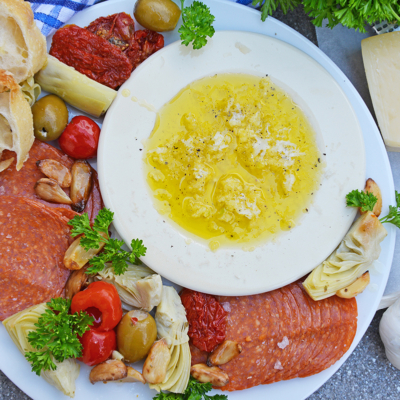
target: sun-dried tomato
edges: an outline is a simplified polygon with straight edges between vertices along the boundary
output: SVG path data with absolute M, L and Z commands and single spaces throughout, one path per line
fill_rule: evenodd
M 150 30 L 146 29 L 144 30 L 139 30 L 135 32 L 134 36 L 131 40 L 130 45 L 124 52 L 130 61 L 134 69 L 145 60 L 153 54 L 164 46 L 164 37 L 160 34 Z
M 207 352 L 211 352 L 216 346 L 225 340 L 226 330 L 226 312 L 214 296 L 194 291 L 188 289 L 184 289 L 181 294 L 182 303 L 185 308 L 187 317 L 189 324 L 189 330 L 188 334 L 191 339 L 193 344 L 198 348 Z
M 86 29 L 95 34 L 107 40 L 112 44 L 120 48 L 131 62 L 133 70 L 151 55 L 164 46 L 164 37 L 158 33 L 147 29 L 135 31 L 133 19 L 127 14 L 123 12 L 122 13 L 114 14 L 107 17 L 101 17 L 92 22 Z
M 117 88 L 129 78 L 132 70 L 132 65 L 120 48 L 110 43 L 105 39 L 75 25 L 68 25 L 58 30 L 54 35 L 51 48 L 49 53 L 64 63 L 74 68 L 78 71 L 92 79 L 113 89 Z
M 112 44 L 119 47 L 122 51 L 128 48 L 130 41 L 134 34 L 135 30 L 135 24 L 131 16 L 123 12 L 105 17 L 101 17 L 92 22 L 85 28 L 94 34 L 108 40 Z

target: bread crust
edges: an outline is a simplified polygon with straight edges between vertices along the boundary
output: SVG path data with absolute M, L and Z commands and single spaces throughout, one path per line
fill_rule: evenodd
M 31 109 L 22 92 L 20 87 L 10 72 L 4 70 L 0 70 L 0 96 L 2 96 L 0 103 L 0 112 L 7 121 L 11 129 L 11 137 L 9 131 L 0 131 L 0 160 L 2 151 L 7 149 L 16 153 L 17 157 L 16 169 L 20 170 L 29 156 L 29 151 L 34 141 L 33 124 L 33 118 Z M 3 96 L 7 96 L 5 99 Z
M 22 0 L 0 0 L 0 15 L 13 18 L 21 30 L 27 49 L 28 56 L 26 59 L 26 68 L 16 70 L 5 68 L 5 66 L 0 64 L 0 68 L 7 69 L 14 74 L 15 80 L 19 83 L 32 76 L 42 68 L 46 62 L 47 45 L 45 36 L 39 30 L 34 21 L 34 16 L 29 2 Z

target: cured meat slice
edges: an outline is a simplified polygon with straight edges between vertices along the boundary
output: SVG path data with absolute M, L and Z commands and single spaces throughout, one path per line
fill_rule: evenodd
M 335 309 L 335 301 L 331 297 L 329 301 L 321 302 L 321 334 L 316 351 L 309 363 L 303 370 L 299 372 L 298 377 L 304 377 L 313 375 L 323 370 L 323 366 L 328 356 L 336 344 L 337 330 L 340 326 L 337 322 L 338 317 L 337 312 Z
M 2 195 L 0 201 L 0 321 L 33 305 L 48 301 L 53 297 L 58 297 L 63 294 L 63 290 L 70 273 L 63 265 L 63 257 L 70 243 L 70 229 L 67 223 L 69 219 L 54 209 L 50 208 L 39 202 L 23 197 Z
M 300 358 L 300 353 L 302 354 L 303 349 L 302 344 L 302 335 L 305 331 L 303 324 L 304 324 L 303 318 L 305 313 L 303 304 L 299 305 L 293 292 L 288 287 L 284 287 L 278 291 L 281 291 L 288 299 L 288 303 L 292 312 L 292 319 L 294 323 L 291 329 L 286 336 L 286 343 L 284 340 L 279 344 L 281 349 L 280 364 L 281 369 L 275 368 L 275 373 L 272 378 L 268 378 L 263 382 L 264 384 L 282 380 L 282 376 L 291 369 L 296 360 Z M 287 348 L 284 344 L 288 343 Z
M 199 364 L 202 363 L 206 363 L 209 353 L 199 349 L 195 346 L 193 344 L 190 339 L 189 344 L 191 355 L 191 365 Z
M 300 282 L 297 282 L 298 286 L 300 287 L 302 291 L 303 299 L 308 302 L 310 309 L 311 313 L 310 317 L 311 321 L 309 332 L 308 340 L 304 340 L 306 347 L 303 353 L 296 366 L 292 367 L 292 369 L 283 375 L 282 379 L 285 380 L 292 379 L 298 376 L 299 371 L 303 370 L 310 362 L 313 358 L 315 354 L 317 354 L 316 350 L 317 346 L 319 348 L 320 341 L 321 327 L 321 319 L 320 304 L 319 302 L 315 303 L 305 292 Z
M 74 214 L 69 205 L 57 204 L 48 202 L 39 198 L 34 191 L 34 186 L 37 181 L 45 176 L 37 167 L 36 162 L 45 159 L 52 159 L 59 162 L 70 170 L 74 161 L 73 159 L 54 147 L 46 143 L 35 140 L 35 141 L 29 153 L 29 157 L 20 171 L 16 171 L 15 166 L 15 160 L 7 169 L 0 173 L 0 195 L 8 195 L 21 196 L 33 199 L 54 208 L 62 208 L 66 210 L 65 214 L 73 217 Z M 96 171 L 93 170 L 93 188 L 86 206 L 83 212 L 87 212 L 92 222 L 100 209 L 104 206 L 102 200 Z M 4 151 L 0 161 L 13 157 L 15 154 L 9 151 Z M 65 191 L 69 196 L 69 187 Z
M 335 296 L 316 302 L 306 294 L 300 281 L 261 295 L 238 297 L 215 297 L 228 311 L 226 333 L 226 339 L 235 341 L 241 344 L 243 349 L 241 354 L 229 362 L 219 367 L 229 375 L 230 380 L 228 384 L 220 389 L 229 391 L 240 390 L 261 384 L 266 384 L 299 376 L 303 377 L 321 372 L 339 360 L 349 348 L 354 338 L 357 327 L 357 307 L 355 299 L 340 299 Z M 205 362 L 207 354 L 191 346 L 193 362 Z
M 266 384 L 276 382 L 282 380 L 290 379 L 290 377 L 300 366 L 300 361 L 303 357 L 305 352 L 309 352 L 309 348 L 311 347 L 311 343 L 307 339 L 310 332 L 312 323 L 311 320 L 312 314 L 310 305 L 304 296 L 301 288 L 294 284 L 290 292 L 293 296 L 299 310 L 299 321 L 300 325 L 299 332 L 291 342 L 292 343 L 288 344 L 292 346 L 290 353 L 286 356 L 287 364 L 283 364 L 283 370 L 277 372 L 272 380 L 266 381 L 263 383 Z

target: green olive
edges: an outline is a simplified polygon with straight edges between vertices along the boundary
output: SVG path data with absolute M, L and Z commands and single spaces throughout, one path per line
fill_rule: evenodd
M 137 0 L 134 10 L 134 15 L 139 24 L 146 28 L 157 32 L 170 31 L 176 28 L 181 12 L 180 8 L 171 0 Z
M 64 130 L 68 123 L 68 110 L 63 100 L 55 95 L 47 95 L 36 102 L 32 107 L 34 130 L 34 134 L 36 138 L 42 141 L 49 141 L 58 139 Z
M 117 327 L 117 346 L 118 350 L 124 357 L 127 362 L 135 362 L 144 358 L 148 353 L 157 336 L 157 331 L 156 324 L 152 316 L 146 312 L 138 310 L 133 310 L 124 315 Z

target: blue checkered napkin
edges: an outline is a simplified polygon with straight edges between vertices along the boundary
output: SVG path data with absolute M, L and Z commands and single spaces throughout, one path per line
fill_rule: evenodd
M 30 0 L 29 2 L 34 13 L 34 17 L 37 25 L 41 31 L 46 37 L 62 26 L 77 12 L 100 1 L 98 0 Z

